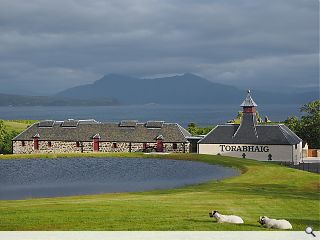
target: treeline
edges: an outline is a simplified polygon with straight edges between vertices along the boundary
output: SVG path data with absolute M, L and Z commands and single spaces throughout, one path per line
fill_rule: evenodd
M 12 138 L 13 138 L 19 134 L 19 132 L 15 130 L 9 130 L 4 123 L 4 121 L 2 120 L 0 120 L 0 154 L 7 154 L 12 153 Z
M 292 116 L 287 118 L 284 123 L 301 138 L 308 143 L 309 148 L 316 149 L 320 149 L 320 100 L 316 100 L 306 104 L 300 108 L 300 112 L 304 114 L 300 119 L 296 116 Z
M 202 127 L 198 126 L 194 123 L 189 123 L 187 129 L 193 136 L 200 135 L 205 135 L 210 132 L 213 128 L 213 126 Z

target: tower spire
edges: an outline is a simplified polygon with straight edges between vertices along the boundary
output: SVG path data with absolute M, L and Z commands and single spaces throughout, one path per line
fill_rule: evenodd
M 254 101 L 251 96 L 251 91 L 249 90 L 247 91 L 247 95 L 246 97 L 240 106 L 243 107 L 243 115 L 241 121 L 241 123 L 239 127 L 233 136 L 234 138 L 238 136 L 247 136 L 252 135 L 258 139 L 258 135 L 256 129 L 257 120 L 256 117 L 256 109 L 257 105 Z
M 252 92 L 249 90 L 247 90 L 247 95 L 245 99 L 240 106 L 243 107 L 257 107 L 257 105 L 252 98 L 250 93 Z

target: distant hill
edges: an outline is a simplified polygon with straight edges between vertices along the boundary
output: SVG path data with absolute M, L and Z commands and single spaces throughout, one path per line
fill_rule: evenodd
M 187 73 L 183 75 L 151 79 L 143 79 L 114 74 L 107 75 L 91 84 L 82 85 L 67 89 L 53 96 L 28 96 L 4 94 L 0 93 L 0 106 L 104 106 L 124 104 L 207 104 L 239 104 L 243 99 L 245 95 L 245 90 L 222 84 L 212 82 L 193 74 Z M 252 94 L 257 103 L 267 103 L 284 104 L 288 103 L 303 104 L 319 98 L 318 91 L 296 94 L 283 94 L 258 91 L 253 89 Z
M 97 100 L 93 100 L 79 99 L 73 98 L 71 99 L 63 97 L 59 97 L 37 96 L 30 96 L 16 95 L 4 94 L 0 93 L 0 106 L 86 106 L 109 105 L 117 105 L 118 103 L 116 100 L 104 98 Z
M 187 74 L 176 76 L 151 79 L 142 79 L 115 74 L 107 75 L 91 84 L 73 87 L 59 93 L 54 97 L 74 99 L 99 100 L 107 97 L 113 99 L 118 99 L 121 104 L 147 104 L 151 103 L 166 104 L 214 104 L 233 103 L 237 104 L 243 99 L 245 94 L 244 90 L 239 89 L 231 86 L 212 82 L 191 73 L 185 73 Z M 253 95 L 258 103 L 296 103 L 303 104 L 314 99 L 318 98 L 317 91 L 313 92 L 298 94 L 284 94 L 256 91 L 253 88 Z

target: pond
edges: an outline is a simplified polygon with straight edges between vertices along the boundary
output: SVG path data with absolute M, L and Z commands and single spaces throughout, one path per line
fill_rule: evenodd
M 240 174 L 238 170 L 230 168 L 198 162 L 175 160 L 132 158 L 59 158 L 55 159 L 35 159 L 13 160 L 0 160 L 0 199 L 4 200 L 23 199 L 43 197 L 51 197 L 105 193 L 120 192 L 131 192 L 144 191 L 158 189 L 167 189 L 179 187 L 191 184 L 196 184 L 215 179 L 220 179 Z

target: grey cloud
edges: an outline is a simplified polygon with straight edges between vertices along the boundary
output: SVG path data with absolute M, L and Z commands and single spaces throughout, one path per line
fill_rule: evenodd
M 318 8 L 319 2 L 306 0 L 261 1 L 243 0 L 239 1 L 205 0 L 196 1 L 186 0 L 120 0 L 98 1 L 66 0 L 46 1 L 34 0 L 28 1 L 2 0 L 0 10 L 0 83 L 4 83 L 0 91 L 50 94 L 68 87 L 93 81 L 106 73 L 114 72 L 142 77 L 163 74 L 194 72 L 214 81 L 247 88 L 248 85 L 272 90 L 275 82 L 281 86 L 300 87 L 304 86 L 313 87 L 318 85 Z
M 292 55 L 280 57 L 268 57 L 257 59 L 249 59 L 242 61 L 222 64 L 199 66 L 200 70 L 205 77 L 215 76 L 215 80 L 223 82 L 231 85 L 238 80 L 238 84 L 244 88 L 250 88 L 261 89 L 268 88 L 278 92 L 281 91 L 288 91 L 300 88 L 301 89 L 305 88 L 309 90 L 318 85 L 318 66 L 317 64 L 318 54 L 309 54 L 307 55 Z M 284 86 L 287 89 L 283 89 Z

